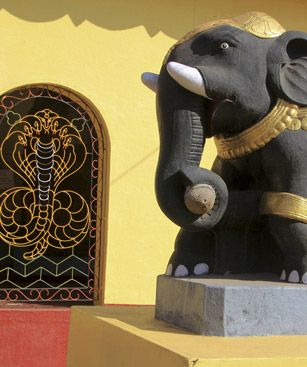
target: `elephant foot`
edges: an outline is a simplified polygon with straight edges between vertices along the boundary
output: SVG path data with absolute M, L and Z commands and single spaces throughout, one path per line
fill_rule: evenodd
M 287 271 L 284 269 L 281 274 L 280 276 L 280 280 L 282 281 L 286 281 L 290 283 L 299 283 L 306 284 L 307 286 L 307 268 L 305 272 L 299 272 L 296 270 Z
M 266 220 L 270 227 L 270 230 L 275 240 L 283 254 L 284 263 L 280 278 L 280 280 L 289 282 L 290 283 L 302 283 L 307 285 L 307 245 L 306 241 L 307 235 L 307 224 L 300 222 L 296 222 L 290 219 L 280 217 L 271 215 Z
M 199 254 L 196 255 L 187 253 L 185 252 L 179 253 L 175 250 L 169 262 L 166 270 L 165 275 L 177 277 L 198 276 L 205 275 L 209 273 L 210 269 L 208 264 L 205 260 L 200 258 Z
M 286 281 L 290 283 L 299 283 L 306 284 L 307 286 L 307 255 L 303 256 L 300 257 L 299 254 L 294 254 L 297 256 L 291 256 L 290 252 L 288 251 L 286 256 L 285 257 L 286 261 L 284 263 L 284 268 L 281 273 L 280 278 L 281 281 Z M 301 254 L 306 251 L 305 250 L 303 246 L 299 249 Z
M 177 236 L 175 244 L 175 249 L 169 261 L 166 271 L 166 275 L 178 277 L 197 276 L 205 275 L 212 271 L 214 260 L 215 252 L 214 237 L 213 233 L 205 231 L 203 232 L 191 232 L 181 229 Z
M 174 272 L 173 271 L 173 264 L 169 263 L 166 270 L 165 275 L 171 276 L 172 275 L 176 277 L 185 277 L 191 275 L 196 275 L 196 276 L 205 275 L 209 273 L 209 266 L 205 263 L 199 263 L 194 266 L 192 274 L 190 274 L 189 270 L 188 269 L 185 265 L 179 264 L 176 268 Z

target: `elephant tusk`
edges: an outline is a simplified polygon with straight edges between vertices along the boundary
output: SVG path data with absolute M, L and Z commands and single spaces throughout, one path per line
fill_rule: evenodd
M 145 72 L 141 75 L 141 79 L 143 83 L 143 84 L 153 91 L 156 92 L 157 92 L 157 86 L 159 75 L 154 73 L 146 72 Z
M 210 99 L 206 94 L 205 89 L 204 82 L 202 77 L 200 73 L 196 68 L 187 66 L 176 62 L 169 62 L 167 65 L 167 70 L 171 77 L 177 81 L 181 86 L 190 91 L 194 93 L 204 97 Z

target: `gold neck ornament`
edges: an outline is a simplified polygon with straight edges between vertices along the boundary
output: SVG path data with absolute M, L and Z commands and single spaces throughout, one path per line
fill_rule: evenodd
M 307 131 L 307 108 L 299 108 L 296 104 L 291 104 L 283 100 L 279 99 L 273 110 L 258 123 L 240 133 L 234 136 L 226 137 L 218 135 L 214 138 L 217 149 L 218 155 L 225 160 L 234 159 L 244 156 L 260 149 L 287 129 L 290 130 L 297 130 L 302 129 Z

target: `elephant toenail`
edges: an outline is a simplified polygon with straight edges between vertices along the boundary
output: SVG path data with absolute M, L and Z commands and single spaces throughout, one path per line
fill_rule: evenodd
M 302 282 L 303 284 L 307 284 L 307 272 L 305 272 L 302 277 Z
M 300 279 L 299 274 L 296 270 L 295 270 L 291 271 L 291 272 L 288 278 L 288 282 L 295 283 L 299 283 Z
M 175 273 L 175 277 L 183 277 L 188 276 L 189 273 L 187 268 L 183 265 L 180 265 L 176 268 Z
M 172 264 L 168 264 L 167 268 L 165 272 L 165 275 L 170 276 L 172 273 L 172 267 L 173 269 Z
M 194 274 L 197 275 L 201 275 L 208 274 L 209 272 L 209 266 L 205 263 L 201 263 L 197 264 L 194 268 Z
M 280 280 L 283 281 L 287 280 L 286 279 L 286 272 L 287 271 L 283 270 L 280 276 Z

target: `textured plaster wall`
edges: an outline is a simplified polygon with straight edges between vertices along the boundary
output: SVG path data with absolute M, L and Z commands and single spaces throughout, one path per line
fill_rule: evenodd
M 154 174 L 159 144 L 155 117 L 154 94 L 142 86 L 139 78 L 142 71 L 158 72 L 165 53 L 175 40 L 200 23 L 213 19 L 231 17 L 250 10 L 264 11 L 275 17 L 289 29 L 299 29 L 307 31 L 306 15 L 307 11 L 307 2 L 303 0 L 249 0 L 202 0 L 179 0 L 173 1 L 145 0 L 46 0 L 42 1 L 26 0 L 0 0 L 0 28 L 1 36 L 0 77 L 0 93 L 23 84 L 41 82 L 57 83 L 71 88 L 88 97 L 101 113 L 105 120 L 111 143 L 111 159 L 106 269 L 105 274 L 105 303 L 154 303 L 155 276 L 163 271 L 172 249 L 177 229 L 161 213 L 154 199 Z M 203 164 L 209 167 L 214 158 L 214 146 L 209 142 L 206 148 L 207 154 Z

